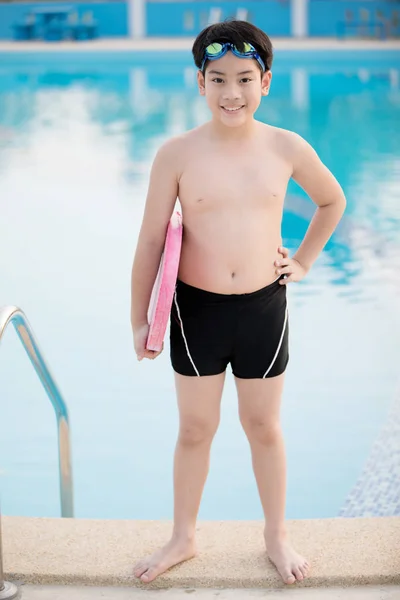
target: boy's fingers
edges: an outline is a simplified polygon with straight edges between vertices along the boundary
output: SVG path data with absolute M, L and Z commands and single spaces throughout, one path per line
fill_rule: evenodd
M 141 349 L 136 352 L 137 356 L 137 358 L 140 362 L 143 358 L 145 358 L 149 357 L 147 355 L 148 351 L 144 348 L 145 349 Z
M 160 351 L 145 350 L 144 357 L 150 359 L 154 359 L 162 353 L 164 347 L 164 345 Z
M 279 253 L 282 254 L 283 257 L 286 258 L 288 257 L 289 253 L 288 249 L 287 249 L 283 247 L 279 247 L 278 250 Z
M 280 285 L 286 285 L 286 284 L 291 282 L 293 281 L 291 277 L 292 276 L 288 276 L 286 277 L 281 279 L 279 282 Z
M 285 274 L 292 273 L 293 270 L 291 266 L 289 265 L 290 266 L 281 267 L 278 269 L 277 270 L 277 274 Z
M 143 358 L 144 352 L 144 347 L 143 349 L 140 345 L 139 347 L 135 346 L 135 350 L 137 357 L 138 360 L 141 360 Z
M 145 358 L 152 360 L 159 356 L 162 352 L 164 348 L 164 342 L 160 351 L 155 351 L 149 350 L 145 347 L 142 349 L 136 351 L 138 361 L 140 361 L 144 359 Z
M 289 258 L 283 258 L 280 260 L 275 261 L 275 266 L 280 267 L 289 266 L 287 265 L 291 264 L 291 259 Z

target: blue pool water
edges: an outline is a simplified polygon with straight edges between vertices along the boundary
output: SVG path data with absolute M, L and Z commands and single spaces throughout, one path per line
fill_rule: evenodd
M 172 459 L 178 424 L 168 346 L 157 362 L 136 363 L 129 322 L 130 269 L 141 220 L 151 159 L 165 138 L 203 122 L 208 116 L 204 99 L 198 97 L 189 53 L 117 54 L 90 56 L 22 54 L 3 58 L 0 75 L 0 305 L 15 304 L 25 310 L 70 408 L 77 517 L 165 519 L 172 516 Z M 347 192 L 348 206 L 343 221 L 307 279 L 289 288 L 291 328 L 291 355 L 283 401 L 282 416 L 288 459 L 288 518 L 330 517 L 338 515 L 363 470 L 374 443 L 385 425 L 398 388 L 400 313 L 400 213 L 399 190 L 400 156 L 400 88 L 399 55 L 395 53 L 330 54 L 277 52 L 271 95 L 264 100 L 257 117 L 272 124 L 297 131 L 313 145 Z M 58 516 L 59 508 L 56 430 L 53 410 L 14 332 L 9 327 L 0 349 L 0 488 L 3 513 L 17 515 Z M 229 375 L 223 398 L 222 422 L 213 447 L 211 469 L 200 513 L 202 519 L 257 519 L 262 517 L 246 441 L 239 425 L 233 379 Z M 301 241 L 314 208 L 311 202 L 294 183 L 288 190 L 283 227 L 284 243 L 293 251 Z

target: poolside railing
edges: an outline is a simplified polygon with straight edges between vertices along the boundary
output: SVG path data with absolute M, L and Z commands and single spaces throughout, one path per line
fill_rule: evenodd
M 14 306 L 0 308 L 0 343 L 7 324 L 12 323 L 23 346 L 54 408 L 56 415 L 58 434 L 61 511 L 61 517 L 73 517 L 73 487 L 70 442 L 70 426 L 67 406 L 38 345 L 28 321 L 23 311 Z
M 73 488 L 69 418 L 67 406 L 38 345 L 27 318 L 22 310 L 14 306 L 7 306 L 0 309 L 0 342 L 8 325 L 12 323 L 21 342 L 53 406 L 56 415 L 58 434 L 59 464 L 61 510 L 61 517 L 73 517 L 74 510 L 73 505 Z M 13 584 L 4 581 L 2 561 L 1 526 L 0 522 L 0 600 L 16 598 Z

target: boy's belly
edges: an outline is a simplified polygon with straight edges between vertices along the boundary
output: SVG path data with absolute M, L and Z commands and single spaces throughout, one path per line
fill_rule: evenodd
M 274 262 L 279 259 L 278 247 L 282 244 L 280 232 L 280 221 L 274 223 L 238 221 L 238 223 L 226 222 L 220 228 L 203 223 L 197 223 L 195 227 L 184 227 L 184 233 L 181 258 L 178 277 L 181 281 L 198 288 L 217 293 L 228 294 L 240 294 L 253 292 L 266 286 L 277 278 L 276 269 Z

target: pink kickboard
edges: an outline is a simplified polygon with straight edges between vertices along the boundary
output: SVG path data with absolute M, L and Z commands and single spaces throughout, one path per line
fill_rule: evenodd
M 163 343 L 175 291 L 181 252 L 183 225 L 182 227 L 182 218 L 179 212 L 174 212 L 168 225 L 164 250 L 161 260 L 159 269 L 155 283 L 153 287 L 148 313 L 149 325 L 149 334 L 146 344 L 146 348 L 157 352 L 161 350 Z

